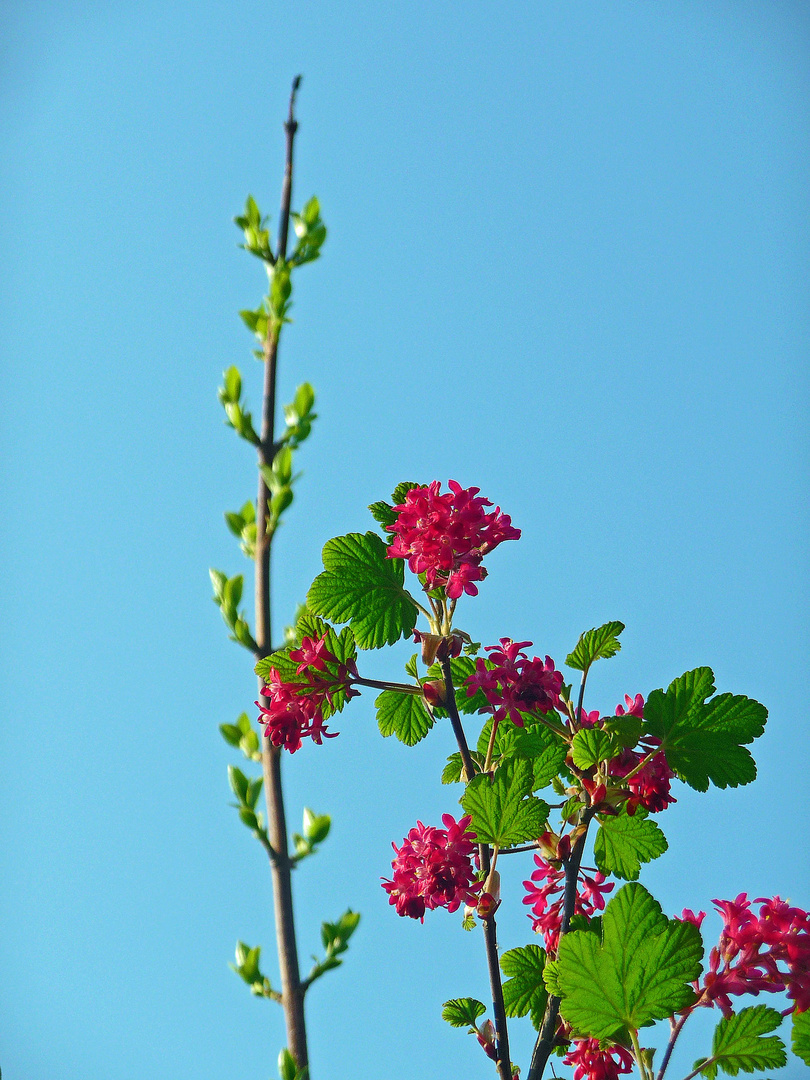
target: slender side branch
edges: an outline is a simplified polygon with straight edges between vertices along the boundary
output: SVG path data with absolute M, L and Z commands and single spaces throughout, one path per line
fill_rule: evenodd
M 563 913 L 560 934 L 560 940 L 568 932 L 576 901 L 577 880 L 586 841 L 588 827 L 595 813 L 594 807 L 588 807 L 581 813 L 580 824 L 585 827 L 575 841 L 565 866 L 566 872 Z M 541 1080 L 543 1072 L 553 1047 L 560 1007 L 560 998 L 550 994 L 543 1021 L 533 1053 L 527 1080 Z
M 691 1014 L 691 1010 L 684 1014 L 676 1021 L 671 1021 L 671 1031 L 670 1038 L 666 1047 L 657 1075 L 656 1080 L 663 1080 L 675 1044 L 686 1021 Z
M 495 1026 L 495 1045 L 497 1057 L 497 1069 L 500 1080 L 512 1080 L 512 1074 L 507 1025 L 502 986 L 497 941 L 497 927 L 494 915 L 489 915 L 482 923 L 489 976 Z M 468 780 L 473 778 L 476 771 L 468 746 L 456 703 L 450 658 L 441 661 L 447 696 L 446 705 Z M 491 865 L 491 851 L 488 845 L 479 843 L 479 858 L 485 878 L 489 876 Z
M 295 932 L 291 882 L 291 866 L 281 776 L 281 752 L 263 735 L 262 742 L 262 760 L 268 820 L 269 843 L 275 854 L 271 861 L 277 945 L 288 1049 L 301 1069 L 309 1066 L 302 990 Z M 257 533 L 255 571 L 255 634 L 257 655 L 262 658 L 271 654 L 270 560 L 272 536 L 267 535 L 269 490 L 260 469 L 256 513 Z M 271 465 L 275 449 L 274 434 L 277 362 L 280 326 L 269 325 L 263 354 L 265 363 L 261 434 L 258 456 L 259 465 Z M 293 82 L 289 103 L 289 114 L 285 124 L 286 142 L 285 172 L 282 188 L 278 247 L 275 262 L 285 259 L 292 195 L 293 145 L 297 124 L 294 118 L 295 96 L 301 80 L 299 75 Z

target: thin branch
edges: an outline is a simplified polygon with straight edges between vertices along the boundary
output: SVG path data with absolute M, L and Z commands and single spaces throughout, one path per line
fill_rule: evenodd
M 493 914 L 482 921 L 495 1025 L 495 1046 L 497 1057 L 496 1067 L 501 1080 L 512 1080 L 512 1074 L 507 1025 L 500 971 L 497 941 L 497 925 Z M 441 661 L 446 689 L 446 708 L 448 712 L 467 776 L 470 781 L 476 772 L 463 729 L 456 702 L 450 658 Z M 491 853 L 488 845 L 479 843 L 479 859 L 485 878 L 489 876 L 491 868 Z
M 560 940 L 568 932 L 575 905 L 578 876 L 587 836 L 587 829 L 596 810 L 592 807 L 588 807 L 581 813 L 580 822 L 585 828 L 575 841 L 568 859 L 565 863 L 566 874 L 563 911 L 560 933 Z M 534 1049 L 527 1080 L 541 1080 L 544 1069 L 553 1048 L 559 1014 L 561 999 L 550 994 L 543 1021 Z
M 661 1062 L 657 1075 L 656 1080 L 663 1080 L 675 1044 L 686 1021 L 691 1014 L 691 1010 L 680 1017 L 677 1022 L 671 1019 L 671 1034 Z
M 295 932 L 291 880 L 291 868 L 281 776 L 281 751 L 264 735 L 262 739 L 262 760 L 268 820 L 268 842 L 275 852 L 271 867 L 277 945 L 288 1049 L 301 1069 L 309 1067 L 304 1010 Z M 257 536 L 255 570 L 255 635 L 257 656 L 261 659 L 271 654 L 270 560 L 272 536 L 268 534 L 268 489 L 260 468 L 256 512 Z M 278 345 L 281 327 L 270 324 L 265 342 L 264 355 L 265 364 L 261 436 L 258 452 L 259 466 L 272 464 L 275 446 L 274 433 Z M 293 145 L 297 124 L 294 118 L 295 96 L 301 81 L 299 75 L 293 82 L 289 102 L 288 118 L 285 124 L 286 144 L 285 169 L 282 189 L 277 260 L 285 260 L 292 196 Z

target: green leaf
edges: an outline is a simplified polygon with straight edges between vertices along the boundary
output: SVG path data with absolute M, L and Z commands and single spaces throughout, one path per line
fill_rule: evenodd
M 310 808 L 305 807 L 303 813 L 303 830 L 306 837 L 310 844 L 318 844 L 323 842 L 328 836 L 331 826 L 331 817 L 328 815 L 317 815 Z
M 427 735 L 433 725 L 433 721 L 425 706 L 421 695 L 385 690 L 378 697 L 375 702 L 379 730 L 385 738 L 395 733 L 400 741 L 409 746 L 413 746 Z
M 463 766 L 462 758 L 460 753 L 456 752 L 450 756 L 442 772 L 441 781 L 444 784 L 448 784 L 460 782 L 462 778 Z M 484 764 L 484 756 L 476 752 L 472 752 L 471 757 L 479 769 L 482 769 Z
M 574 651 L 567 656 L 565 663 L 569 667 L 587 674 L 590 667 L 597 659 L 612 657 L 622 648 L 617 636 L 625 629 L 624 623 L 613 621 L 587 631 L 582 634 Z
M 248 779 L 239 768 L 233 765 L 228 765 L 228 776 L 231 789 L 241 804 L 245 804 L 246 801 L 249 783 Z
M 305 417 L 311 412 L 315 402 L 315 392 L 311 384 L 304 382 L 297 387 L 294 397 L 293 404 L 297 412 L 300 417 Z
M 533 780 L 532 790 L 537 791 L 547 787 L 559 774 L 564 765 L 568 747 L 563 740 L 557 736 L 541 723 L 536 723 L 516 732 L 512 748 L 515 756 L 532 762 Z
M 418 656 L 414 652 L 405 665 L 406 674 L 410 675 L 414 680 L 418 679 Z
M 750 1073 L 758 1070 L 783 1067 L 787 1062 L 783 1040 L 777 1036 L 764 1037 L 781 1025 L 782 1018 L 779 1012 L 765 1005 L 758 1005 L 742 1009 L 739 1013 L 721 1019 L 715 1031 L 711 1056 L 700 1072 L 710 1080 L 714 1080 L 719 1067 L 725 1074 L 736 1076 L 740 1071 Z M 701 1066 L 700 1061 L 695 1063 L 695 1069 Z
M 470 1027 L 475 1028 L 477 1019 L 486 1012 L 484 1004 L 477 1000 L 469 997 L 451 999 L 443 1004 L 442 1019 L 454 1027 Z
M 549 808 L 546 803 L 529 794 L 533 781 L 533 772 L 529 762 L 511 759 L 496 770 L 493 778 L 481 773 L 470 781 L 460 802 L 467 814 L 472 816 L 472 828 L 479 842 L 497 844 L 502 847 L 536 839 L 544 830 Z
M 810 1066 L 810 1010 L 799 1014 L 794 1010 L 792 1017 L 792 1049 L 795 1055 L 801 1059 L 806 1065 Z
M 386 536 L 391 539 L 385 527 L 394 524 L 397 519 L 397 515 L 386 501 L 378 501 L 368 506 L 368 508 L 374 519 L 383 527 L 383 531 Z
M 662 1019 L 694 1003 L 695 995 L 691 983 L 700 976 L 703 948 L 700 932 L 694 924 L 667 919 L 657 902 L 639 883 L 626 884 L 609 902 L 602 918 L 602 940 L 588 931 L 570 932 L 561 938 L 557 961 L 546 966 L 548 989 L 562 998 L 561 1013 L 577 1032 L 595 1038 L 610 1039 L 620 1031 L 644 1026 L 655 1020 Z
M 766 707 L 751 699 L 726 693 L 707 700 L 714 692 L 714 676 L 710 668 L 698 668 L 673 681 L 666 691 L 654 689 L 645 703 L 645 730 L 660 740 L 670 766 L 684 782 L 699 791 L 707 790 L 710 782 L 720 788 L 749 784 L 757 775 L 753 758 L 745 746 L 763 733 L 767 715 Z
M 574 764 L 581 769 L 587 769 L 600 762 L 609 759 L 613 754 L 611 737 L 599 728 L 595 727 L 581 730 L 575 734 L 572 745 L 572 753 Z
M 511 977 L 502 984 L 505 1010 L 508 1017 L 522 1017 L 530 1012 L 532 1025 L 539 1031 L 543 1019 L 548 995 L 543 980 L 543 970 L 546 958 L 544 950 L 536 945 L 530 944 L 524 947 L 509 950 L 501 956 L 500 963 L 504 974 Z
M 400 505 L 404 503 L 407 492 L 413 489 L 428 486 L 412 482 L 405 481 L 398 484 L 391 496 L 391 501 L 393 505 Z
M 307 595 L 307 605 L 311 611 L 339 623 L 349 622 L 359 647 L 363 649 L 379 648 L 411 633 L 417 618 L 417 609 L 403 587 L 404 567 L 402 560 L 386 558 L 386 546 L 379 536 L 371 532 L 363 534 L 353 533 L 329 540 L 323 550 L 324 572 L 315 579 Z
M 220 399 L 234 402 L 238 402 L 241 396 L 241 375 L 239 371 L 235 366 L 230 366 L 223 374 L 223 392 Z
M 641 864 L 654 860 L 666 851 L 668 846 L 665 836 L 656 823 L 637 812 L 635 816 L 630 816 L 625 813 L 602 820 L 594 844 L 594 855 L 598 869 L 607 875 L 611 874 L 626 880 L 634 880 L 638 878 Z
M 619 745 L 624 748 L 631 748 L 636 745 L 641 735 L 643 727 L 643 722 L 641 718 L 631 714 L 623 714 L 625 715 L 607 716 L 602 721 L 604 731 L 613 736 Z
M 242 733 L 236 725 L 228 724 L 220 724 L 219 730 L 226 742 L 233 746 L 238 746 L 242 737 Z

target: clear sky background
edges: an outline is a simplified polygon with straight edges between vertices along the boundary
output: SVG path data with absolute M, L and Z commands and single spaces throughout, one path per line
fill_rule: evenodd
M 255 699 L 251 657 L 230 643 L 210 596 L 207 567 L 250 573 L 221 517 L 255 494 L 254 454 L 224 426 L 215 391 L 224 367 L 241 366 L 251 407 L 258 409 L 262 374 L 236 310 L 257 305 L 264 286 L 261 264 L 239 250 L 232 220 L 250 190 L 276 223 L 289 81 L 302 71 L 294 205 L 317 193 L 330 231 L 322 260 L 298 273 L 293 318 L 281 348 L 281 401 L 305 378 L 317 388 L 319 421 L 298 460 L 305 473 L 277 545 L 274 607 L 279 626 L 303 597 L 329 536 L 373 526 L 364 508 L 404 479 L 475 484 L 512 516 L 524 539 L 493 554 L 479 599 L 459 607 L 460 622 L 477 640 L 530 639 L 561 663 L 582 630 L 616 617 L 628 624 L 620 657 L 594 669 L 588 706 L 610 712 L 625 692 L 645 694 L 698 664 L 714 667 L 719 688 L 759 698 L 771 711 L 754 786 L 701 796 L 676 784 L 678 802 L 661 819 L 672 850 L 642 877 L 671 914 L 745 891 L 810 904 L 807 703 L 807 341 L 810 8 L 799 0 L 436 4 L 196 2 L 10 2 L 0 14 L 0 352 L 3 368 L 3 709 L 0 790 L 0 1059 L 4 1080 L 209 1080 L 270 1076 L 284 1038 L 280 1010 L 254 998 L 226 966 L 238 938 L 263 945 L 273 974 L 270 884 L 263 853 L 230 809 L 225 765 L 237 759 L 216 731 Z M 318 924 L 351 906 L 364 916 L 343 967 L 314 986 L 308 1001 L 313 1080 L 493 1075 L 473 1040 L 439 1020 L 445 998 L 488 995 L 482 943 L 441 910 L 421 924 L 397 918 L 379 886 L 397 842 L 414 823 L 456 811 L 457 791 L 437 784 L 452 738 L 441 726 L 414 751 L 379 737 L 369 693 L 340 716 L 341 737 L 286 761 L 291 826 L 305 804 L 334 816 L 333 836 L 294 876 L 303 963 L 319 946 Z M 505 869 L 502 947 L 531 940 L 519 882 L 533 869 L 527 855 Z M 709 1016 L 685 1031 L 675 1079 L 708 1047 Z M 513 1024 L 514 1057 L 526 1070 L 532 1037 L 526 1021 Z M 366 668 L 397 676 L 407 648 Z

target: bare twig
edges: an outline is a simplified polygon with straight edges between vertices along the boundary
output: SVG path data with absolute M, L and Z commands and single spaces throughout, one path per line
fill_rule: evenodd
M 275 854 L 271 866 L 282 1002 L 285 1016 L 288 1048 L 300 1069 L 309 1068 L 304 1009 L 304 994 L 301 983 L 294 923 L 291 881 L 291 869 L 281 775 L 281 750 L 262 736 L 262 760 L 268 820 L 269 844 Z M 271 654 L 270 560 L 272 536 L 267 533 L 269 491 L 260 469 L 256 513 L 257 533 L 255 571 L 255 635 L 258 657 L 263 658 Z M 277 362 L 280 326 L 269 324 L 264 351 L 265 367 L 261 437 L 258 453 L 259 465 L 271 465 L 275 451 L 274 432 Z M 297 124 L 294 118 L 295 97 L 302 77 L 298 76 L 293 82 L 289 102 L 288 118 L 285 124 L 286 142 L 285 172 L 282 188 L 279 235 L 276 263 L 286 257 L 292 191 L 293 145 Z

